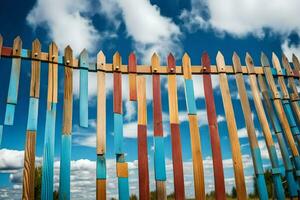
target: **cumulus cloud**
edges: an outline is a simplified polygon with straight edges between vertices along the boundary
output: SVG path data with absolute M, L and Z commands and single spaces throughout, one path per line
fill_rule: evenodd
M 71 160 L 71 199 L 95 199 L 96 192 L 95 188 L 96 166 L 96 162 L 88 159 Z M 19 199 L 22 193 L 22 181 L 23 161 L 20 155 L 23 155 L 23 151 L 5 149 L 0 152 L 6 154 L 0 154 L 1 157 L 0 162 L 0 172 L 4 173 L 2 170 L 7 168 L 5 164 L 3 164 L 3 160 L 9 160 L 13 159 L 11 155 L 19 155 L 21 161 L 18 165 L 10 166 L 13 170 L 5 173 L 10 173 L 10 180 L 13 186 L 0 189 L 0 197 L 4 199 Z M 116 170 L 116 160 L 108 158 L 106 162 L 107 170 L 107 194 L 108 198 L 118 198 Z M 192 198 L 194 195 L 193 167 L 192 162 L 188 160 L 183 162 L 185 186 L 185 190 L 187 198 Z M 133 194 L 138 194 L 138 161 L 134 160 L 129 162 L 128 161 L 130 193 Z M 213 172 L 212 168 L 213 166 L 211 157 L 207 157 L 203 159 L 205 175 L 205 182 L 206 192 L 211 192 L 214 188 Z M 166 186 L 168 194 L 174 192 L 173 167 L 172 160 L 166 158 L 166 173 L 167 177 Z M 59 182 L 59 176 L 60 162 L 55 158 L 54 169 L 54 181 L 55 189 L 58 190 Z M 155 190 L 155 185 L 153 163 L 149 161 L 149 167 L 150 187 L 151 191 Z M 243 162 L 245 170 L 252 167 L 252 161 L 250 155 L 243 155 Z M 225 178 L 227 192 L 231 191 L 232 186 L 234 186 L 234 178 L 230 175 Z M 224 171 L 228 170 L 232 170 L 232 166 L 233 164 L 231 159 L 223 159 Z M 253 177 L 246 174 L 246 178 L 247 188 L 252 188 L 253 182 Z M 4 153 L 9 151 L 11 154 Z M 36 159 L 40 161 L 40 157 Z M 42 164 L 38 161 L 38 165 Z
M 283 41 L 282 48 L 285 52 L 294 51 L 299 54 L 299 46 L 290 44 L 287 43 L 287 38 L 290 34 L 295 33 L 299 36 L 300 34 L 300 23 L 296 20 L 292 20 L 298 18 L 298 8 L 300 4 L 299 0 L 292 0 L 287 3 L 285 1 L 275 0 L 271 2 L 266 0 L 247 0 L 243 1 L 231 0 L 224 2 L 220 0 L 206 0 L 202 1 L 192 0 L 192 9 L 188 11 L 186 10 L 182 12 L 180 17 L 183 21 L 188 31 L 195 31 L 199 29 L 206 30 L 214 30 L 219 35 L 229 34 L 239 38 L 251 35 L 260 38 L 265 37 L 266 33 L 277 34 L 281 36 Z
M 63 50 L 67 45 L 71 45 L 73 49 L 75 54 L 79 54 L 85 47 L 90 51 L 95 51 L 95 43 L 99 41 L 100 37 L 98 32 L 94 26 L 91 19 L 87 15 L 93 11 L 89 1 L 81 0 L 38 0 L 33 8 L 27 16 L 27 21 L 34 29 L 38 27 L 45 28 L 47 29 L 47 34 L 50 39 L 55 41 L 60 49 Z
M 180 46 L 180 38 L 182 34 L 180 27 L 173 22 L 171 18 L 166 17 L 161 14 L 158 6 L 154 5 L 153 6 L 149 0 L 134 1 L 136 0 L 114 0 L 110 1 L 104 0 L 100 0 L 100 13 L 104 15 L 114 25 L 115 28 L 119 27 L 120 22 L 124 23 L 128 37 L 129 37 L 134 41 L 133 46 L 143 63 L 150 63 L 150 59 L 153 53 L 156 52 L 165 60 L 169 52 L 173 52 L 177 54 L 181 53 Z

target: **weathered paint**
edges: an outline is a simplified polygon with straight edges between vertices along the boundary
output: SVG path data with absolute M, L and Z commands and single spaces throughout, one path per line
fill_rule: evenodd
M 44 147 L 42 175 L 42 199 L 45 200 L 52 200 L 53 198 L 53 193 L 54 163 L 54 154 L 55 132 L 56 110 L 56 103 L 52 103 L 51 106 L 51 110 L 47 110 L 46 117 L 45 134 L 44 143 Z
M 97 155 L 96 171 L 96 178 L 99 179 L 106 179 L 106 160 L 104 155 Z
M 27 124 L 27 130 L 31 130 L 33 131 L 37 130 L 38 118 L 38 109 L 39 99 L 31 97 L 29 101 L 28 119 Z
M 79 103 L 80 107 L 79 111 L 80 117 L 80 126 L 84 127 L 88 127 L 88 84 L 88 55 L 86 50 L 83 50 L 80 55 L 80 68 L 81 66 L 80 73 L 80 101 Z
M 191 79 L 186 79 L 185 82 L 185 92 L 186 96 L 187 108 L 189 114 L 194 114 L 196 115 L 197 113 L 195 101 L 194 92 L 193 80 Z
M 71 156 L 71 145 L 72 137 L 71 135 L 63 134 L 62 135 L 61 146 L 61 150 L 60 169 L 59 188 L 59 199 L 64 200 L 69 200 L 70 198 L 70 182 Z
M 166 172 L 165 161 L 164 144 L 164 137 L 159 136 L 155 136 L 157 137 L 154 137 L 154 164 L 155 176 L 155 180 L 164 181 L 166 181 Z
M 4 125 L 13 125 L 14 119 L 15 107 L 17 106 L 14 104 L 6 104 L 6 109 L 5 116 Z
M 114 113 L 114 148 L 115 154 L 120 154 L 124 153 L 123 150 L 123 118 L 122 114 Z
M 202 64 L 205 68 L 206 73 L 203 74 L 203 83 L 207 113 L 208 122 L 209 128 L 212 151 L 213 168 L 214 174 L 214 180 L 216 195 L 216 199 L 221 200 L 226 199 L 224 175 L 222 159 L 220 139 L 219 135 L 215 105 L 212 86 L 211 75 L 209 74 L 211 70 L 211 66 L 209 57 L 207 53 L 203 53 L 201 60 Z
M 259 147 L 255 148 L 254 148 L 252 153 L 253 155 L 253 159 L 255 164 L 256 163 L 255 171 L 256 175 L 256 182 L 259 189 L 259 195 L 260 199 L 268 199 L 268 194 L 265 180 L 264 175 L 263 165 L 262 161 L 261 154 Z
M 119 199 L 122 200 L 129 200 L 129 185 L 128 178 L 123 177 L 119 177 L 118 180 L 118 187 Z

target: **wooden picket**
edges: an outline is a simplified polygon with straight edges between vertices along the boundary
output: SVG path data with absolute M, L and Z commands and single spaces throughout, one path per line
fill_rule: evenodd
M 45 126 L 44 147 L 42 175 L 42 198 L 52 200 L 53 198 L 53 192 L 54 158 L 55 135 L 56 119 L 56 109 L 58 100 L 57 95 L 58 97 L 58 67 L 57 63 L 52 63 L 54 62 L 49 62 L 48 73 L 48 89 L 47 104 L 46 119 Z M 58 50 L 57 46 L 54 42 L 49 45 L 49 61 L 55 61 L 57 62 L 58 58 Z
M 285 143 L 282 131 L 279 124 L 278 120 L 273 110 L 271 101 L 269 97 L 267 89 L 262 81 L 262 77 L 260 77 L 261 82 L 260 87 L 261 87 L 262 95 L 264 99 L 265 107 L 269 116 L 275 135 L 276 134 L 279 145 L 284 162 L 286 173 L 286 177 L 288 184 L 290 194 L 293 196 L 297 195 L 297 189 L 294 178 L 292 170 L 292 163 L 289 157 L 288 149 Z M 253 62 L 251 57 L 247 52 L 246 58 L 246 62 L 249 73 L 249 77 L 250 85 L 252 92 L 255 106 L 258 116 L 264 135 L 271 135 L 270 129 L 265 112 L 264 111 L 263 104 L 261 100 L 256 77 L 253 73 Z
M 241 150 L 236 121 L 230 93 L 230 89 L 227 75 L 234 75 L 238 91 L 249 140 L 257 187 L 260 200 L 269 198 L 264 174 L 265 170 L 250 106 L 249 99 L 252 97 L 257 115 L 270 158 L 273 185 L 277 199 L 286 199 L 283 184 L 285 178 L 290 198 L 299 198 L 300 170 L 300 158 L 299 154 L 300 146 L 300 102 L 298 89 L 300 74 L 300 64 L 298 58 L 293 54 L 293 65 L 283 53 L 281 62 L 275 53 L 272 54 L 272 67 L 265 54 L 261 55 L 261 66 L 254 66 L 251 56 L 247 53 L 245 59 L 245 66 L 242 65 L 239 57 L 235 52 L 232 57 L 233 65 L 226 65 L 222 53 L 218 52 L 216 59 L 216 65 L 211 65 L 208 54 L 204 53 L 201 58 L 202 65 L 192 65 L 190 57 L 185 52 L 180 66 L 176 66 L 176 59 L 171 53 L 164 60 L 168 66 L 161 66 L 159 57 L 155 52 L 151 58 L 151 65 L 138 65 L 136 55 L 131 52 L 128 58 L 128 65 L 122 64 L 121 56 L 117 51 L 113 56 L 113 63 L 106 63 L 106 58 L 103 52 L 98 52 L 96 63 L 90 63 L 86 48 L 81 52 L 78 58 L 74 56 L 71 47 L 67 46 L 64 51 L 64 56 L 58 55 L 58 48 L 54 42 L 50 44 L 48 53 L 41 51 L 41 44 L 37 39 L 33 41 L 31 50 L 22 49 L 22 42 L 20 37 L 15 38 L 13 47 L 3 46 L 3 40 L 0 34 L 0 58 L 12 58 L 12 67 L 9 83 L 4 122 L 0 127 L 0 146 L 2 138 L 3 125 L 14 125 L 14 116 L 18 101 L 18 92 L 21 67 L 21 60 L 31 60 L 31 74 L 24 160 L 22 199 L 34 199 L 34 186 L 36 135 L 38 130 L 38 119 L 40 92 L 40 79 L 41 63 L 48 63 L 48 84 L 44 144 L 42 176 L 42 199 L 53 199 L 54 177 L 54 157 L 56 116 L 58 101 L 58 66 L 63 66 L 64 72 L 64 96 L 63 101 L 59 188 L 59 199 L 71 199 L 71 160 L 73 113 L 73 70 L 79 70 L 80 76 L 79 125 L 86 128 L 89 126 L 88 97 L 88 73 L 97 73 L 97 114 L 96 155 L 96 200 L 102 200 L 107 199 L 107 183 L 110 178 L 107 174 L 106 157 L 106 131 L 106 73 L 113 73 L 113 123 L 114 151 L 116 158 L 116 176 L 118 180 L 118 199 L 129 199 L 130 193 L 128 164 L 125 158 L 127 151 L 123 146 L 124 141 L 123 134 L 122 75 L 127 73 L 129 90 L 129 101 L 137 102 L 138 183 L 139 191 L 139 199 L 150 199 L 150 173 L 148 148 L 147 101 L 146 95 L 150 92 L 146 90 L 146 76 L 152 76 L 153 110 L 153 122 L 154 168 L 157 199 L 166 200 L 169 192 L 166 183 L 167 179 L 165 155 L 165 136 L 163 128 L 162 101 L 160 75 L 167 75 L 169 115 L 175 198 L 180 200 L 186 198 L 184 179 L 183 154 L 181 143 L 180 124 L 177 88 L 177 77 L 184 78 L 185 96 L 191 145 L 193 168 L 195 199 L 206 199 L 205 188 L 205 172 L 200 139 L 202 135 L 199 129 L 200 119 L 198 124 L 196 100 L 194 89 L 193 75 L 203 76 L 204 92 L 212 152 L 215 189 L 215 198 L 219 200 L 226 199 L 225 182 L 222 159 L 221 146 L 211 77 L 214 73 L 219 79 L 221 96 L 226 119 L 233 163 L 235 183 L 238 199 L 247 199 L 247 194 Z M 276 136 L 284 164 L 284 176 L 281 171 L 276 149 L 276 142 L 272 135 Z M 248 94 L 244 76 L 248 77 L 251 90 Z
M 169 73 L 168 78 L 168 90 L 169 110 L 170 126 L 171 132 L 172 154 L 174 181 L 175 198 L 181 200 L 185 199 L 184 182 L 183 167 L 182 158 L 182 154 L 181 149 L 182 151 L 180 136 L 180 128 L 178 112 L 177 87 L 176 81 L 175 66 L 176 66 L 174 57 L 171 53 L 168 56 L 168 69 Z
M 260 199 L 268 199 L 268 195 L 265 181 L 264 177 L 262 161 L 261 154 L 258 144 L 258 139 L 257 139 L 253 120 L 250 105 L 248 98 L 247 92 L 242 73 L 240 59 L 236 53 L 234 52 L 232 60 L 233 60 L 233 65 L 235 73 L 236 83 L 244 116 L 247 131 L 251 150 L 253 164 L 256 176 L 258 188 Z M 270 152 L 274 145 L 271 134 L 268 132 L 264 132 L 265 137 L 267 144 L 269 150 Z M 280 180 L 280 176 L 275 177 Z M 284 189 L 281 186 L 280 191 Z M 278 189 L 276 187 L 276 192 Z M 272 153 L 271 155 L 273 160 Z
M 34 188 L 35 160 L 36 137 L 38 118 L 38 109 L 40 89 L 40 66 L 41 64 L 39 60 L 34 60 L 39 58 L 41 50 L 41 46 L 39 40 L 36 39 L 32 44 L 32 51 L 34 52 L 32 55 L 31 71 L 30 94 L 30 101 L 28 111 L 28 121 L 27 126 L 24 159 L 23 185 L 23 194 L 22 199 L 34 199 Z
M 218 200 L 222 200 L 226 199 L 224 173 L 223 168 L 221 148 L 217 120 L 217 116 L 216 112 L 213 92 L 212 83 L 210 72 L 211 70 L 211 66 L 210 59 L 207 53 L 203 53 L 201 58 L 205 73 L 203 75 L 203 82 L 205 97 L 206 106 L 208 122 L 210 134 L 212 152 L 213 166 L 214 176 L 215 190 L 216 192 L 214 197 Z
M 156 196 L 158 200 L 167 200 L 166 187 L 166 183 L 165 185 L 166 177 L 165 157 L 164 150 L 164 135 L 163 131 L 162 110 L 160 80 L 160 75 L 156 72 L 160 65 L 160 61 L 158 55 L 154 52 L 151 59 L 151 69 L 153 72 L 152 78 L 153 92 L 153 119 L 154 141 L 154 167 L 155 171 L 156 191 Z
M 97 125 L 96 148 L 97 155 L 96 170 L 96 200 L 106 200 L 106 160 L 105 156 L 106 148 L 106 88 L 105 73 L 99 70 L 97 73 Z M 106 64 L 106 60 L 105 56 L 101 50 L 97 56 L 97 69 L 101 69 Z
M 229 135 L 231 144 L 231 149 L 235 179 L 238 199 L 245 199 L 247 198 L 246 189 L 242 159 L 239 140 L 238 137 L 237 128 L 234 113 L 233 107 L 230 95 L 229 87 L 225 68 L 225 63 L 223 55 L 219 52 L 218 52 L 216 60 L 219 73 L 219 79 L 221 92 L 227 125 Z

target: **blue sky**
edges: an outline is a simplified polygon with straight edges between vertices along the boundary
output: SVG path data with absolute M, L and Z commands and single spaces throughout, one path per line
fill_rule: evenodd
M 226 63 L 231 64 L 233 50 L 240 54 L 242 63 L 247 50 L 253 57 L 255 64 L 259 65 L 259 55 L 262 50 L 270 57 L 272 50 L 279 55 L 284 51 L 290 58 L 292 51 L 300 57 L 300 24 L 297 10 L 300 6 L 300 1 L 292 0 L 288 3 L 281 0 L 270 2 L 266 0 L 245 0 L 241 1 L 231 0 L 224 2 L 220 0 L 175 0 L 154 1 L 142 0 L 138 1 L 130 0 L 14 0 L 1 2 L 0 11 L 0 32 L 4 39 L 4 46 L 12 46 L 13 40 L 17 35 L 21 36 L 24 48 L 31 48 L 31 42 L 36 38 L 40 39 L 43 51 L 47 51 L 50 42 L 54 41 L 58 44 L 61 55 L 66 45 L 71 45 L 77 57 L 84 47 L 89 51 L 90 62 L 95 62 L 96 55 L 101 49 L 106 54 L 107 62 L 111 63 L 113 54 L 118 50 L 122 56 L 123 63 L 127 63 L 127 57 L 132 50 L 137 54 L 138 63 L 149 64 L 151 55 L 156 51 L 160 56 L 161 64 L 165 64 L 167 54 L 173 51 L 179 66 L 183 52 L 188 52 L 194 65 L 199 65 L 202 52 L 207 50 L 214 65 L 218 49 L 223 53 Z M 0 152 L 0 199 L 19 199 L 21 194 L 23 155 L 28 108 L 30 73 L 30 61 L 22 61 L 19 96 L 14 127 L 4 127 L 3 139 Z M 96 75 L 89 73 L 89 129 L 78 127 L 79 112 L 78 89 L 79 74 L 74 72 L 73 138 L 72 153 L 72 197 L 76 199 L 81 197 L 82 191 L 86 192 L 86 198 L 95 199 L 95 163 L 96 153 L 95 149 L 96 103 Z M 138 193 L 137 170 L 136 103 L 129 102 L 127 76 L 123 75 L 123 104 L 125 120 L 124 126 L 126 157 L 130 170 L 130 193 Z M 200 129 L 200 133 L 205 172 L 206 192 L 213 190 L 213 175 L 210 144 L 202 80 L 202 75 L 193 76 Z M 178 94 L 184 166 L 186 193 L 189 197 L 194 196 L 190 143 L 184 92 L 183 77 L 178 76 Z M 248 192 L 253 191 L 253 168 L 244 120 L 234 78 L 229 75 L 229 82 L 238 128 Z M 217 77 L 213 75 L 213 83 L 226 182 L 226 190 L 230 191 L 234 183 L 230 146 L 220 91 Z M 117 193 L 114 156 L 113 152 L 112 103 L 112 76 L 107 74 L 107 133 L 108 185 L 108 195 L 113 196 Z M 171 152 L 168 111 L 167 80 L 162 76 L 162 90 L 164 133 L 166 137 L 167 193 L 173 192 Z M 47 85 L 47 64 L 42 64 L 41 92 L 37 139 L 37 164 L 41 163 L 43 151 Z M 59 67 L 59 98 L 55 144 L 55 186 L 58 187 L 60 140 L 62 125 L 63 81 L 63 68 Z M 148 144 L 151 190 L 155 190 L 153 175 L 152 99 L 151 80 L 149 76 L 147 80 L 148 118 Z M 11 59 L 1 59 L 0 123 L 3 122 L 8 87 Z M 265 168 L 269 167 L 269 157 L 251 97 L 250 99 L 253 115 Z M 246 86 L 249 91 L 249 84 L 245 76 Z

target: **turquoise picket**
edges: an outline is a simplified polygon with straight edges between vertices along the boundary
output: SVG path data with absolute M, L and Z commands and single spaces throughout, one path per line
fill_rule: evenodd
M 69 200 L 70 198 L 70 179 L 71 171 L 70 173 L 71 165 L 71 147 L 72 135 L 70 134 L 62 134 L 62 140 L 61 145 L 62 143 L 61 153 L 60 166 L 59 193 L 59 199 L 62 200 Z
M 88 127 L 88 84 L 88 55 L 86 50 L 85 49 L 81 52 L 80 57 L 80 103 L 80 107 L 79 111 L 80 117 L 80 126 L 84 127 Z
M 45 133 L 44 146 L 43 162 L 42 175 L 42 200 L 53 200 L 53 186 L 54 164 L 54 152 L 55 136 L 55 132 L 56 110 L 56 103 L 52 103 L 51 106 L 51 110 L 47 110 L 46 117 Z

